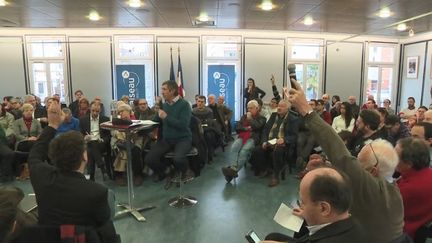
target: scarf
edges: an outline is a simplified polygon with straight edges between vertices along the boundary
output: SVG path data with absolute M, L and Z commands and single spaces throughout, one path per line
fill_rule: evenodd
M 238 135 L 238 137 L 242 139 L 242 144 L 244 145 L 251 136 L 252 132 L 251 130 L 246 130 L 248 131 L 240 131 Z M 250 125 L 247 119 L 244 119 L 243 123 L 243 127 L 248 127 Z
M 286 115 L 281 118 L 279 117 L 281 116 L 277 115 L 269 134 L 268 140 L 271 140 L 275 138 L 279 139 L 280 138 L 284 138 L 284 127 L 285 121 L 288 116 L 288 112 Z M 279 126 L 279 130 L 278 128 Z
M 28 131 L 29 134 L 31 129 L 32 123 L 33 118 L 31 117 L 28 119 L 23 117 L 23 119 Z

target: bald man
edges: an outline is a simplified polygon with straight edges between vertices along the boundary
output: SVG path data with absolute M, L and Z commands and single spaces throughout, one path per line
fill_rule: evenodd
M 354 243 L 366 241 L 365 234 L 359 224 L 350 215 L 349 211 L 352 200 L 352 190 L 349 180 L 346 175 L 340 173 L 332 168 L 318 168 L 306 174 L 300 183 L 299 196 L 300 207 L 293 210 L 293 214 L 297 215 L 305 220 L 308 226 L 310 233 L 298 239 L 291 239 L 289 237 L 278 234 L 269 234 L 262 243 L 273 243 L 278 241 L 268 241 L 278 239 L 282 242 L 294 242 L 298 243 L 309 242 L 321 242 L 344 243 L 349 242 Z

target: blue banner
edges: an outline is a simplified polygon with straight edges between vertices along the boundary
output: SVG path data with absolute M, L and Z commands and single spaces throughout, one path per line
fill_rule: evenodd
M 145 65 L 116 65 L 116 98 L 119 99 L 124 95 L 127 95 L 131 101 L 136 99 L 145 98 Z
M 214 94 L 216 97 L 223 96 L 225 97 L 225 103 L 233 112 L 235 114 L 235 73 L 235 65 L 234 64 L 230 65 L 208 65 L 208 94 Z M 234 116 L 233 114 L 231 124 L 234 124 Z

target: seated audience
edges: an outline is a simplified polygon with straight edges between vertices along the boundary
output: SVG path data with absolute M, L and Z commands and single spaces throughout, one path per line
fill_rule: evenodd
M 378 133 L 378 128 L 380 124 L 380 117 L 378 113 L 374 110 L 367 109 L 361 111 L 356 121 L 356 126 L 357 132 L 348 146 L 353 156 L 357 156 L 358 154 L 365 144 L 367 144 L 376 139 L 381 137 L 381 133 Z
M 228 184 L 234 178 L 238 177 L 238 172 L 245 164 L 248 161 L 253 149 L 254 149 L 255 145 L 258 145 L 261 139 L 261 133 L 266 121 L 265 117 L 261 116 L 259 113 L 259 103 L 255 100 L 251 100 L 247 105 L 247 113 L 241 117 L 240 121 L 237 124 L 236 128 L 238 135 L 238 137 L 231 146 L 231 151 L 237 154 L 237 163 L 231 165 L 227 167 L 222 167 L 222 172 Z
M 416 111 L 415 102 L 415 98 L 413 97 L 409 97 L 407 100 L 408 107 L 401 110 L 399 114 L 399 115 L 403 120 L 403 121 L 407 120 L 411 117 L 415 116 L 417 109 Z
M 421 122 L 422 123 L 415 124 L 415 126 L 411 129 L 411 133 L 412 137 L 414 137 L 419 138 L 425 140 L 432 148 L 432 125 L 431 123 Z
M 104 186 L 86 179 L 83 174 L 87 161 L 87 156 L 84 139 L 79 132 L 72 131 L 61 135 L 55 138 L 56 130 L 62 123 L 62 118 L 60 106 L 56 100 L 48 109 L 48 124 L 30 152 L 29 163 L 31 178 L 31 183 L 35 193 L 38 206 L 39 221 L 39 225 L 49 225 L 53 226 L 69 224 L 95 227 L 97 231 L 101 226 L 104 230 L 99 236 L 105 239 L 111 239 L 103 242 L 110 242 L 117 237 L 113 223 L 111 219 L 111 213 L 110 206 L 108 202 L 108 189 Z M 54 166 L 47 163 L 48 155 Z
M 432 123 L 432 110 L 429 110 L 425 112 L 424 115 L 424 122 L 431 123 Z
M 128 159 L 125 145 L 126 137 L 125 132 L 121 132 L 117 130 L 112 132 L 112 137 L 111 142 L 114 146 L 119 148 L 120 150 L 114 163 L 114 171 L 116 172 L 115 181 L 116 179 L 116 184 L 122 186 L 126 185 L 126 180 L 125 173 L 127 170 L 127 165 Z M 131 149 L 132 157 L 132 161 L 133 181 L 135 186 L 140 186 L 143 182 L 143 165 L 141 153 L 142 153 L 142 146 L 143 138 L 137 134 L 133 133 L 131 138 L 133 146 Z M 131 120 L 131 116 L 132 108 L 126 104 L 122 104 L 117 107 L 117 112 L 120 116 L 120 119 L 127 120 Z M 98 110 L 94 110 L 95 113 Z
M 390 181 L 398 160 L 398 156 L 392 145 L 384 140 L 373 142 L 361 149 L 358 158 L 352 156 L 334 130 L 324 122 L 319 117 L 310 107 L 307 102 L 303 91 L 300 84 L 296 83 L 296 89 L 289 90 L 288 96 L 290 101 L 297 109 L 300 114 L 305 117 L 306 123 L 326 155 L 327 155 L 333 166 L 347 174 L 352 183 L 353 189 L 353 203 L 350 212 L 354 218 L 364 227 L 366 233 L 364 235 L 366 239 L 361 242 L 390 242 L 404 238 L 403 231 L 403 204 L 399 189 Z M 364 110 L 360 115 L 359 119 L 361 122 L 365 118 L 365 114 L 374 114 L 374 126 L 378 127 L 379 121 L 379 116 L 374 111 Z
M 393 146 L 395 146 L 397 141 L 400 139 L 411 136 L 409 129 L 401 122 L 399 116 L 392 114 L 394 115 L 388 115 L 385 122 L 386 129 L 388 130 L 388 137 L 385 139 L 392 143 Z
M 100 107 L 100 115 L 105 116 L 106 116 L 105 113 L 105 108 L 103 102 L 102 104 L 102 100 L 100 96 L 96 96 L 93 101 L 94 102 L 98 103 Z
M 57 130 L 57 135 L 70 131 L 80 131 L 79 122 L 80 121 L 76 118 L 72 116 L 71 111 L 69 108 L 63 108 L 62 111 L 64 115 L 64 120 Z
M 334 95 L 333 97 L 332 95 L 332 104 L 330 109 L 329 112 L 331 116 L 332 121 L 336 116 L 340 115 L 340 106 L 342 102 L 340 101 L 340 97 L 338 95 Z
M 299 196 L 300 207 L 293 210 L 293 214 L 303 218 L 307 223 L 310 233 L 305 235 L 298 239 L 294 239 L 288 236 L 276 233 L 269 234 L 262 243 L 283 242 L 304 243 L 311 242 L 348 243 L 346 242 L 361 243 L 367 242 L 367 232 L 364 231 L 362 226 L 357 221 L 350 213 L 350 208 L 353 202 L 353 190 L 351 186 L 349 178 L 344 174 L 332 168 L 318 168 L 307 173 L 300 183 Z
M 226 141 L 229 131 L 228 124 L 229 126 L 228 120 L 226 120 L 225 115 L 225 111 L 223 106 L 219 106 L 216 102 L 216 98 L 215 95 L 211 94 L 208 97 L 208 108 L 212 109 L 213 114 L 213 118 L 214 117 L 222 132 L 223 132 L 223 136 L 225 140 Z M 230 113 L 230 111 L 227 112 Z
M 392 108 L 391 107 L 391 101 L 389 99 L 385 99 L 383 103 L 384 104 L 383 106 L 387 111 L 389 115 L 394 115 L 396 114 L 394 109 Z
M 425 113 L 428 109 L 424 106 L 420 106 L 417 110 L 415 115 L 417 120 L 416 122 L 419 123 L 419 122 L 423 122 L 425 118 Z
M 138 105 L 136 108 L 135 113 L 135 117 L 140 120 L 153 120 L 156 114 L 157 113 L 153 110 L 149 108 L 148 103 L 146 99 L 139 99 L 138 101 Z
M 10 113 L 14 116 L 15 120 L 16 120 L 22 117 L 21 104 L 20 100 L 17 98 L 12 98 L 11 102 L 10 103 L 11 106 Z
M 15 119 L 13 115 L 10 113 L 6 111 L 5 105 L 1 104 L 0 107 L 0 127 L 2 127 L 5 133 L 6 138 L 8 142 L 8 144 L 12 144 L 15 142 L 15 138 L 14 123 Z
M 163 179 L 165 176 L 165 170 L 172 165 L 167 164 L 162 161 L 164 155 L 170 151 L 174 152 L 173 164 L 176 169 L 168 175 L 166 188 L 170 185 L 172 176 L 174 178 L 176 172 L 185 180 L 191 177 L 186 173 L 188 168 L 188 159 L 186 156 L 190 151 L 192 147 L 192 135 L 190 127 L 190 123 L 192 115 L 190 106 L 188 102 L 179 96 L 178 91 L 178 84 L 174 81 L 165 81 L 162 85 L 161 91 L 165 101 L 154 120 L 161 122 L 162 132 L 162 138 L 155 143 L 145 158 L 145 163 L 152 169 L 159 180 Z
M 356 120 L 360 111 L 360 109 L 359 104 L 358 106 L 356 102 L 357 100 L 355 96 L 349 96 L 348 99 L 350 106 L 351 104 L 351 109 L 354 117 Z
M 316 111 L 324 121 L 331 125 L 332 123 L 332 121 L 330 113 L 326 110 L 325 109 L 325 101 L 321 99 L 319 99 L 318 101 L 317 99 L 316 109 L 315 109 Z
M 272 114 L 269 120 L 265 125 L 261 137 L 261 141 L 254 150 L 255 158 L 254 166 L 256 172 L 260 172 L 268 170 L 272 170 L 272 178 L 268 185 L 269 187 L 273 187 L 279 185 L 280 176 L 287 164 L 286 165 L 287 160 L 294 160 L 295 148 L 297 141 L 297 135 L 299 123 L 297 117 L 292 113 L 290 113 L 290 104 L 285 100 L 281 100 L 279 103 L 277 112 L 273 113 Z M 271 143 L 269 142 L 276 139 L 276 143 Z
M 23 108 L 23 117 L 19 119 L 14 122 L 14 128 L 16 137 L 17 145 L 17 150 L 24 152 L 29 152 L 32 146 L 42 132 L 42 130 L 40 122 L 32 117 L 33 111 L 33 107 L 29 104 L 24 104 L 22 108 Z
M 8 182 L 14 180 L 13 166 L 14 162 L 14 153 L 12 149 L 8 146 L 9 144 L 4 130 L 0 125 L 0 183 Z
M 80 131 L 84 137 L 84 139 L 87 143 L 88 170 L 90 176 L 90 180 L 95 180 L 95 168 L 96 166 L 101 169 L 103 176 L 107 169 L 102 158 L 102 154 L 109 151 L 110 138 L 111 138 L 109 130 L 99 128 L 101 123 L 109 121 L 109 118 L 102 115 L 100 115 L 100 106 L 98 102 L 93 102 L 90 106 L 90 112 L 91 113 L 80 119 L 79 125 L 80 127 Z
M 79 109 L 79 100 L 82 98 L 84 98 L 84 95 L 82 91 L 81 90 L 77 90 L 74 92 L 75 98 L 75 99 L 69 106 L 70 109 L 73 115 L 73 116 L 77 117 L 77 116 Z
M 90 105 L 89 101 L 85 98 L 82 98 L 79 100 L 78 107 L 77 111 L 74 116 L 75 117 L 79 119 L 80 119 L 84 117 L 88 114 L 90 109 Z
M 355 120 L 355 119 L 352 112 L 350 104 L 348 102 L 344 102 L 341 104 L 340 111 L 340 115 L 337 116 L 333 119 L 332 126 L 335 130 L 338 133 L 342 131 L 347 131 L 352 132 L 354 128 Z
M 233 112 L 225 103 L 225 97 L 223 96 L 219 96 L 218 99 L 217 104 L 218 108 L 222 110 L 222 113 L 224 117 L 224 123 L 226 124 L 227 128 L 227 130 L 225 136 L 228 140 L 232 140 L 233 139 L 231 135 L 231 120 L 233 113 Z
M 429 149 L 430 145 L 425 143 L 424 139 L 409 137 L 397 141 L 396 150 L 399 156 L 399 162 L 396 169 L 401 175 L 400 179 L 396 181 L 402 196 L 404 207 L 404 232 L 405 232 L 414 239 L 416 231 L 423 225 L 431 221 L 432 221 L 432 169 L 428 167 L 430 162 Z M 428 132 L 432 134 L 432 124 L 428 124 Z

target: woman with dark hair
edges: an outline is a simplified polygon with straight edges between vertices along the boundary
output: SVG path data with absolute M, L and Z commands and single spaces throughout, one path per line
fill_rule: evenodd
M 75 113 L 75 117 L 79 119 L 85 117 L 88 113 L 89 115 L 90 109 L 90 105 L 89 101 L 85 98 L 81 98 L 78 103 L 78 109 L 76 115 Z
M 342 131 L 347 131 L 352 132 L 355 124 L 355 120 L 351 109 L 351 105 L 347 102 L 343 102 L 340 106 L 340 115 L 336 116 L 333 120 L 332 126 L 337 133 L 341 132 Z
M 245 89 L 244 94 L 244 98 L 246 98 L 246 100 L 245 104 L 247 104 L 249 101 L 257 98 L 262 99 L 266 94 L 266 93 L 255 85 L 255 83 L 254 79 L 250 78 L 247 81 L 247 86 Z

